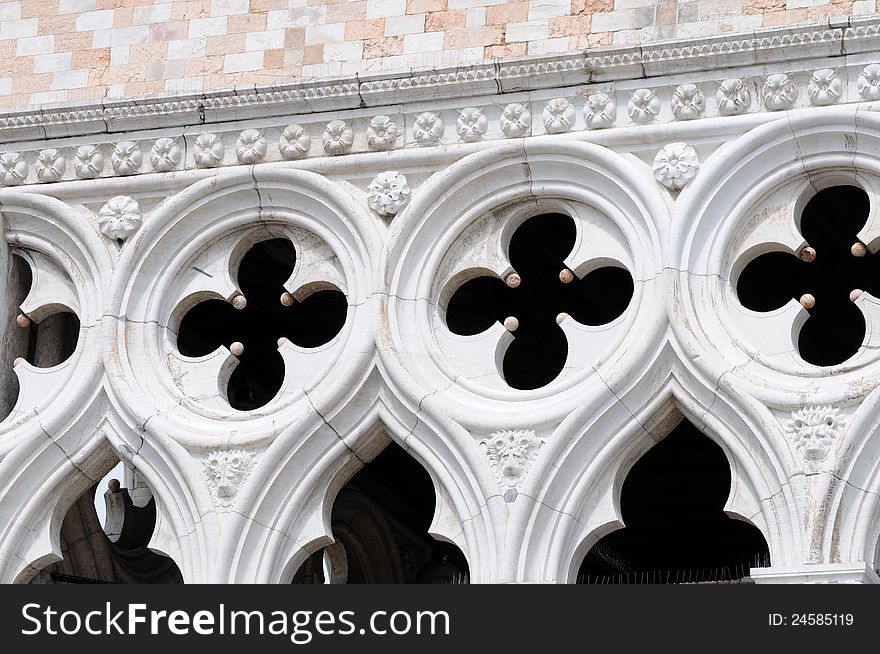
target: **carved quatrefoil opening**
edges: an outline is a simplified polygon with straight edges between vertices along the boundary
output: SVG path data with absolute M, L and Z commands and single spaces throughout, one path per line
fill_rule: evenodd
M 446 314 L 447 326 L 453 333 L 464 336 L 480 334 L 497 321 L 504 325 L 507 318 L 515 317 L 518 323 L 513 332 L 514 338 L 504 354 L 502 373 L 507 384 L 515 389 L 526 390 L 539 388 L 553 381 L 563 369 L 568 353 L 568 340 L 556 320 L 563 312 L 583 325 L 604 325 L 618 318 L 628 306 L 633 294 L 633 281 L 628 269 L 612 265 L 599 266 L 580 279 L 573 275 L 570 284 L 561 280 L 560 271 L 567 271 L 564 259 L 572 251 L 576 236 L 575 222 L 568 216 L 563 214 L 546 214 L 530 218 L 517 228 L 509 242 L 509 260 L 521 281 L 514 289 L 497 277 L 481 275 L 467 281 L 456 290 L 449 301 Z
M 578 576 L 578 583 L 689 583 L 735 581 L 747 576 L 750 568 L 769 565 L 769 549 L 761 531 L 752 525 L 730 517 L 723 510 L 731 485 L 730 465 L 722 448 L 684 419 L 661 441 L 641 457 L 629 471 L 621 489 L 620 506 L 625 527 L 602 537 L 591 549 L 582 562 Z
M 850 297 L 854 290 L 866 291 L 880 298 L 880 258 L 869 251 L 856 249 L 863 256 L 853 256 L 853 246 L 859 242 L 857 234 L 867 221 L 871 201 L 861 188 L 853 186 L 837 186 L 822 190 L 809 201 L 802 212 L 800 224 L 801 233 L 809 246 L 815 250 L 815 260 L 807 262 L 796 254 L 785 252 L 771 252 L 760 255 L 745 266 L 737 281 L 737 295 L 743 306 L 754 311 L 767 312 L 777 310 L 792 299 L 801 300 L 805 295 L 809 317 L 800 329 L 797 340 L 798 352 L 805 361 L 818 366 L 829 366 L 842 363 L 857 353 L 864 339 L 866 326 L 863 314 Z
M 284 380 L 284 362 L 278 350 L 280 338 L 285 338 L 301 348 L 315 348 L 326 344 L 339 333 L 345 322 L 347 307 L 345 295 L 331 284 L 309 294 L 300 301 L 287 292 L 283 285 L 290 277 L 296 263 L 296 251 L 290 240 L 281 238 L 258 242 L 242 258 L 237 274 L 238 284 L 247 305 L 239 311 L 228 301 L 216 299 L 203 301 L 188 311 L 181 321 L 177 341 L 179 352 L 185 356 L 196 357 L 207 355 L 222 345 L 232 350 L 233 343 L 242 344 L 243 350 L 238 356 L 239 362 L 228 381 L 227 398 L 233 408 L 246 411 L 262 407 L 275 397 Z M 290 306 L 285 306 L 280 299 L 285 293 Z

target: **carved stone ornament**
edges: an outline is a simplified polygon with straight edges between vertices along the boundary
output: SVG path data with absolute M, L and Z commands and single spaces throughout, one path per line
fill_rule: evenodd
M 7 152 L 0 155 L 0 184 L 7 186 L 18 185 L 23 183 L 27 177 L 28 171 L 28 166 L 22 153 L 16 152 Z
M 60 150 L 52 148 L 40 150 L 37 156 L 36 169 L 38 180 L 42 183 L 50 183 L 60 181 L 64 174 L 66 169 L 66 159 Z
M 502 430 L 493 433 L 479 445 L 487 457 L 491 466 L 502 489 L 515 488 L 529 469 L 544 441 L 536 436 L 534 430 Z
M 433 145 L 440 141 L 444 132 L 444 126 L 443 122 L 439 116 L 432 112 L 423 112 L 418 115 L 413 126 L 413 136 L 419 145 Z
M 249 452 L 239 449 L 232 450 L 220 450 L 211 452 L 203 462 L 204 470 L 211 494 L 218 506 L 227 508 L 231 506 L 238 491 L 249 475 L 253 467 L 253 455 Z
M 340 155 L 349 152 L 354 141 L 354 134 L 351 127 L 341 120 L 332 120 L 326 126 L 322 137 L 322 141 L 325 153 L 329 155 Z
M 104 157 L 97 146 L 93 145 L 82 145 L 77 148 L 74 163 L 76 176 L 80 179 L 90 179 L 98 177 L 103 172 L 104 162 Z
M 543 111 L 543 120 L 545 131 L 549 134 L 564 133 L 572 130 L 574 126 L 577 113 L 573 105 L 565 98 L 555 98 L 547 103 Z
M 797 88 L 786 73 L 770 74 L 765 80 L 762 90 L 762 100 L 765 108 L 772 111 L 776 111 L 788 109 L 792 107 L 797 97 Z
M 880 99 L 880 64 L 876 63 L 866 65 L 858 77 L 857 86 L 860 97 L 864 100 L 875 101 Z
M 716 100 L 720 114 L 725 116 L 736 115 L 744 112 L 748 107 L 751 101 L 751 95 L 746 85 L 741 78 L 730 78 L 722 81 L 716 94 Z
M 627 112 L 632 122 L 638 124 L 647 124 L 655 120 L 659 114 L 661 106 L 660 100 L 651 89 L 637 89 L 632 95 L 627 108 Z
M 220 136 L 214 133 L 208 132 L 203 132 L 197 137 L 194 147 L 194 159 L 197 166 L 201 168 L 209 168 L 217 166 L 222 162 L 225 151 L 225 147 Z
M 529 132 L 532 122 L 531 112 L 523 105 L 519 103 L 510 103 L 504 107 L 501 115 L 500 122 L 501 130 L 505 137 L 510 138 L 515 138 L 526 136 Z
M 839 409 L 828 405 L 822 406 L 804 407 L 792 413 L 791 419 L 784 421 L 783 426 L 797 452 L 811 469 L 816 469 L 829 455 L 843 431 L 847 422 L 847 416 L 840 413 Z
M 104 235 L 112 239 L 126 239 L 138 229 L 141 223 L 141 211 L 137 201 L 128 196 L 116 196 L 107 202 L 99 211 L 98 220 L 99 228 Z
M 132 141 L 123 141 L 116 144 L 113 152 L 111 156 L 111 164 L 116 174 L 126 176 L 138 172 L 143 160 L 143 154 L 137 143 Z
M 370 149 L 378 151 L 382 151 L 392 149 L 395 145 L 400 133 L 399 129 L 395 122 L 387 115 L 380 115 L 372 118 L 367 128 L 367 142 Z
M 291 124 L 285 128 L 279 138 L 279 151 L 282 157 L 287 160 L 295 160 L 304 158 L 309 152 L 311 145 L 311 136 L 305 128 L 297 124 Z
M 259 162 L 265 157 L 267 150 L 267 144 L 266 140 L 258 130 L 252 129 L 246 129 L 241 132 L 236 143 L 236 155 L 239 162 L 243 164 L 254 164 Z
M 821 69 L 813 72 L 808 87 L 808 94 L 811 104 L 815 106 L 823 106 L 833 104 L 839 100 L 842 94 L 842 82 L 833 69 Z
M 180 147 L 173 138 L 164 137 L 156 140 L 151 149 L 150 156 L 150 161 L 154 171 L 159 172 L 168 172 L 175 169 L 180 163 L 182 156 L 182 151 Z
M 369 186 L 367 200 L 370 208 L 383 216 L 394 216 L 406 205 L 410 197 L 410 189 L 406 177 L 397 171 L 387 171 L 377 174 Z
M 488 127 L 488 120 L 483 112 L 478 107 L 467 107 L 462 110 L 457 118 L 456 129 L 460 139 L 466 142 L 473 142 L 481 140 L 486 134 Z
M 595 93 L 587 98 L 584 114 L 586 124 L 589 129 L 600 129 L 612 127 L 615 123 L 617 107 L 616 102 L 612 94 L 606 93 Z
M 705 98 L 701 89 L 694 84 L 679 84 L 675 89 L 672 96 L 671 105 L 674 117 L 678 120 L 692 120 L 698 118 L 703 114 L 705 106 Z
M 699 162 L 697 154 L 694 148 L 682 142 L 676 142 L 665 145 L 656 155 L 653 164 L 653 170 L 656 180 L 671 190 L 679 191 L 696 176 L 699 168 Z

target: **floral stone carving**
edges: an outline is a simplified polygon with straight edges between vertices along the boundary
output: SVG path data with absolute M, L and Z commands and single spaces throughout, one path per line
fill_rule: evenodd
M 830 406 L 803 407 L 792 413 L 791 419 L 784 421 L 783 426 L 797 452 L 811 469 L 815 470 L 828 456 L 846 425 L 847 419 L 837 408 Z
M 197 137 L 194 147 L 194 157 L 196 165 L 201 168 L 208 168 L 217 166 L 222 162 L 225 151 L 225 147 L 220 136 L 214 133 L 204 132 Z
M 387 115 L 380 115 L 371 119 L 367 129 L 367 142 L 370 149 L 380 151 L 392 149 L 395 145 L 400 133 L 399 129 L 395 122 Z
M 766 109 L 773 111 L 784 110 L 792 107 L 797 97 L 797 89 L 787 74 L 778 73 L 780 74 L 772 74 L 767 77 L 762 88 L 762 100 Z
M 22 153 L 16 152 L 7 152 L 0 155 L 0 184 L 7 186 L 18 185 L 24 182 L 27 177 L 28 171 L 28 166 Z
M 66 169 L 66 160 L 61 151 L 53 148 L 40 150 L 37 157 L 36 169 L 38 180 L 43 183 L 57 182 L 62 178 Z
M 705 98 L 701 89 L 693 84 L 682 84 L 677 86 L 673 94 L 671 102 L 672 110 L 673 114 L 677 120 L 692 120 L 698 118 L 703 114 L 705 106 Z
M 182 150 L 175 140 L 167 137 L 163 137 L 156 140 L 151 149 L 150 156 L 150 161 L 153 168 L 156 172 L 168 172 L 175 169 L 180 163 L 182 156 Z
M 116 196 L 106 203 L 99 212 L 98 219 L 99 228 L 103 234 L 112 239 L 126 239 L 137 230 L 142 221 L 140 208 L 136 200 L 128 196 Z
M 837 77 L 833 69 L 821 69 L 813 72 L 808 87 L 808 94 L 811 104 L 817 106 L 823 106 L 832 104 L 838 101 L 842 94 L 842 84 L 840 78 Z
M 138 144 L 132 141 L 123 141 L 116 144 L 113 152 L 111 156 L 111 163 L 114 171 L 119 175 L 130 175 L 138 172 L 143 160 L 143 154 Z
M 481 110 L 475 107 L 467 107 L 462 110 L 458 117 L 456 125 L 457 132 L 461 140 L 467 142 L 473 142 L 481 140 L 486 134 L 488 127 L 488 120 Z
M 601 129 L 611 127 L 615 124 L 617 107 L 613 95 L 606 93 L 597 93 L 588 97 L 585 106 L 584 115 L 586 124 L 589 129 Z
M 253 467 L 253 454 L 240 449 L 220 450 L 211 452 L 203 462 L 204 470 L 209 488 L 214 499 L 218 506 L 229 508 L 233 503 L 236 494 L 249 475 Z
M 369 186 L 367 199 L 369 207 L 383 216 L 394 216 L 406 205 L 410 196 L 410 189 L 406 177 L 397 171 L 387 171 L 377 174 Z
M 523 105 L 519 103 L 512 103 L 505 106 L 502 112 L 500 120 L 501 130 L 505 137 L 510 138 L 515 138 L 524 136 L 528 134 L 532 123 L 532 119 L 531 112 Z
M 687 183 L 695 177 L 699 167 L 699 162 L 697 154 L 694 148 L 682 142 L 676 142 L 665 145 L 657 154 L 653 163 L 653 171 L 656 179 L 667 188 L 677 191 L 682 189 Z
M 254 164 L 259 162 L 265 157 L 267 150 L 267 144 L 266 140 L 258 130 L 252 129 L 246 129 L 241 132 L 238 138 L 236 146 L 236 153 L 238 161 L 243 164 Z
M 413 136 L 420 145 L 432 145 L 437 143 L 442 138 L 444 131 L 444 126 L 443 122 L 438 115 L 432 112 L 422 112 L 416 119 L 413 129 Z
M 307 155 L 311 145 L 311 136 L 301 125 L 291 124 L 285 128 L 279 138 L 279 151 L 282 157 L 287 160 L 294 160 L 303 158 Z
M 647 124 L 655 120 L 659 114 L 661 106 L 660 101 L 652 89 L 637 89 L 632 95 L 627 108 L 627 112 L 633 123 L 640 124 Z
M 104 157 L 96 145 L 82 145 L 77 148 L 74 164 L 77 178 L 82 179 L 91 179 L 97 177 L 102 173 L 104 165 Z
M 325 153 L 329 155 L 340 155 L 349 152 L 354 141 L 354 133 L 351 127 L 341 120 L 332 120 L 326 126 L 322 137 L 322 141 Z
M 576 118 L 577 113 L 573 105 L 565 98 L 556 98 L 547 103 L 543 111 L 543 121 L 546 133 L 553 134 L 567 132 L 573 128 Z
M 723 80 L 716 94 L 716 100 L 720 114 L 725 116 L 736 115 L 745 111 L 748 107 L 751 101 L 751 95 L 746 85 L 741 78 L 732 78 Z
M 493 433 L 479 445 L 487 457 L 491 466 L 502 489 L 516 488 L 537 456 L 538 451 L 545 442 L 536 436 L 534 430 L 502 430 Z
M 873 101 L 880 100 L 880 64 L 874 63 L 865 66 L 858 78 L 857 87 L 860 97 L 864 100 L 868 100 Z

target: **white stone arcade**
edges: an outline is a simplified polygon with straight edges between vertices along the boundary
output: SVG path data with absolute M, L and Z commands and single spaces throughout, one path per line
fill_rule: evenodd
M 799 231 L 800 210 L 819 190 L 853 184 L 867 192 L 872 210 L 858 240 L 872 253 L 880 249 L 880 113 L 875 112 L 876 24 L 872 30 L 800 41 L 784 50 L 768 38 L 760 65 L 747 56 L 718 71 L 698 49 L 646 80 L 621 73 L 632 61 L 606 54 L 618 77 L 567 84 L 584 71 L 565 66 L 564 56 L 535 59 L 556 76 L 522 69 L 519 89 L 421 79 L 422 93 L 386 80 L 386 96 L 366 106 L 323 106 L 281 115 L 256 100 L 216 104 L 205 126 L 169 109 L 137 122 L 117 114 L 122 132 L 111 143 L 85 113 L 41 128 L 9 119 L 2 125 L 0 266 L 10 271 L 14 255 L 27 261 L 33 281 L 23 302 L 11 283 L 0 288 L 4 345 L 14 351 L 17 315 L 37 324 L 61 310 L 76 314 L 80 327 L 73 356 L 50 368 L 12 357 L 2 361 L 4 388 L 20 388 L 0 429 L 0 582 L 25 582 L 59 557 L 61 520 L 76 500 L 122 459 L 150 487 L 158 514 L 150 548 L 173 559 L 186 582 L 289 582 L 308 556 L 334 542 L 329 517 L 338 489 L 392 440 L 428 470 L 438 500 L 428 533 L 461 549 L 474 582 L 574 582 L 583 556 L 601 537 L 622 526 L 620 488 L 633 463 L 684 416 L 724 450 L 732 477 L 725 513 L 761 530 L 772 565 L 750 571 L 756 582 L 875 582 L 880 538 L 880 300 L 865 291 L 853 300 L 866 321 L 865 337 L 855 356 L 831 368 L 808 364 L 798 354 L 797 335 L 808 311 L 794 300 L 772 313 L 751 312 L 738 301 L 735 282 L 747 261 L 770 250 L 798 254 L 808 245 Z M 508 386 L 499 363 L 514 336 L 500 322 L 474 337 L 452 334 L 443 318 L 450 297 L 476 270 L 505 281 L 515 272 L 506 252 L 513 231 L 529 217 L 560 212 L 575 221 L 575 246 L 564 263 L 578 278 L 610 260 L 632 274 L 634 295 L 623 315 L 599 328 L 561 319 L 569 351 L 559 376 L 541 388 L 519 391 Z M 242 303 L 235 272 L 248 247 L 271 238 L 291 240 L 298 263 L 283 288 L 298 301 L 331 286 L 347 298 L 344 327 L 317 349 L 279 343 L 285 376 L 273 400 L 248 412 L 231 408 L 225 391 L 238 355 L 224 346 L 203 357 L 184 357 L 174 345 L 185 310 L 208 298 Z M 827 42 L 845 38 L 864 47 L 843 56 Z

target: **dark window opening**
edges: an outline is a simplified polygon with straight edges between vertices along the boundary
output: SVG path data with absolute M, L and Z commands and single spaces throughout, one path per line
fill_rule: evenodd
M 668 436 L 642 456 L 631 469 L 622 487 L 621 510 L 626 527 L 609 534 L 598 541 L 583 560 L 578 575 L 578 583 L 686 583 L 735 582 L 749 575 L 749 568 L 769 566 L 769 552 L 762 534 L 756 527 L 725 515 L 723 508 L 729 494 L 731 481 L 728 462 L 722 448 L 684 419 Z
M 34 584 L 70 583 L 82 584 L 113 583 L 151 584 L 156 583 L 183 583 L 180 570 L 172 559 L 155 553 L 147 547 L 155 527 L 156 509 L 154 498 L 143 508 L 134 506 L 128 492 L 113 480 L 105 494 L 109 510 L 112 503 L 124 514 L 117 523 L 121 528 L 112 541 L 101 526 L 95 507 L 95 494 L 99 485 L 92 486 L 76 501 L 66 514 L 61 529 L 61 547 L 63 559 L 44 568 L 28 582 Z
M 395 443 L 391 443 L 372 461 L 364 466 L 342 489 L 335 500 L 331 518 L 334 539 L 344 547 L 347 571 L 345 583 L 435 583 L 444 584 L 467 583 L 469 571 L 466 559 L 460 550 L 452 544 L 435 540 L 428 532 L 435 508 L 435 496 L 430 476 L 423 467 Z M 315 553 L 301 566 L 294 577 L 294 583 L 324 583 L 323 550 Z
M 765 312 L 777 309 L 793 298 L 798 300 L 807 293 L 815 298 L 815 305 L 809 309 L 809 318 L 801 328 L 797 344 L 800 355 L 807 362 L 820 366 L 830 366 L 844 362 L 857 352 L 865 335 L 866 324 L 862 313 L 850 298 L 851 291 L 859 289 L 880 298 L 880 257 L 867 252 L 862 256 L 854 256 L 851 247 L 858 242 L 857 233 L 866 224 L 871 202 L 863 189 L 853 186 L 838 186 L 819 191 L 806 205 L 801 218 L 801 231 L 804 238 L 816 252 L 815 260 L 808 262 L 791 253 L 773 252 L 759 256 L 745 267 L 737 283 L 737 294 L 742 305 L 751 310 Z
M 576 236 L 575 222 L 564 214 L 547 214 L 529 218 L 512 235 L 509 251 L 510 263 L 521 279 L 519 287 L 511 288 L 502 280 L 485 276 L 469 280 L 456 290 L 447 306 L 447 326 L 454 333 L 462 335 L 478 334 L 490 327 L 495 320 L 503 324 L 507 317 L 515 317 L 519 322 L 504 358 L 502 375 L 509 386 L 523 390 L 539 388 L 551 382 L 563 369 L 568 352 L 567 340 L 556 318 L 561 313 L 567 313 L 580 323 L 587 325 L 603 325 L 619 317 L 628 306 L 633 294 L 633 282 L 630 272 L 620 267 L 602 267 L 568 284 L 560 281 L 560 272 L 565 268 L 564 259 L 572 250 Z
M 237 310 L 228 302 L 221 300 L 209 300 L 199 303 L 184 316 L 179 328 L 178 347 L 182 355 L 191 357 L 204 356 L 224 344 L 228 349 L 236 341 L 244 346 L 237 366 L 230 377 L 227 393 L 230 406 L 240 410 L 252 410 L 265 405 L 275 397 L 284 380 L 284 363 L 278 348 L 278 340 L 283 336 L 298 346 L 309 348 L 321 346 L 334 338 L 345 322 L 347 303 L 344 294 L 336 290 L 317 291 L 301 302 L 294 299 L 291 306 L 283 305 L 280 298 L 285 291 L 283 284 L 291 276 L 296 260 L 296 251 L 288 239 L 274 239 L 257 243 L 243 256 L 238 273 L 238 284 L 247 302 L 243 310 Z

